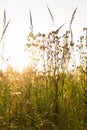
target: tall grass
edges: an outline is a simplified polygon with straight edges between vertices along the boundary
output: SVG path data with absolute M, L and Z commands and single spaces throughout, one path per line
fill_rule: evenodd
M 72 74 L 68 73 L 66 74 L 63 72 L 59 74 L 55 77 L 50 75 L 42 75 L 40 74 L 38 75 L 34 72 L 28 68 L 26 68 L 28 69 L 21 74 L 15 71 L 14 73 L 11 69 L 12 72 L 1 73 L 0 76 L 1 77 L 0 84 L 0 128 L 1 130 L 5 129 L 6 130 L 10 129 L 23 130 L 28 130 L 28 129 L 32 130 L 32 129 L 36 130 L 40 129 L 41 130 L 63 130 L 61 129 L 68 130 L 74 130 L 72 129 L 81 130 L 86 130 L 87 112 L 87 103 L 86 86 L 87 86 L 86 82 L 87 78 L 85 73 L 82 68 L 80 69 L 79 74 L 80 72 L 80 76 L 79 79 L 77 74 L 76 79 L 74 79 Z
M 5 49 L 4 37 L 9 24 L 11 20 L 10 19 L 7 23 L 6 12 L 6 10 L 4 10 L 3 17 L 3 28 L 2 33 L 0 39 L 0 44 L 2 44 L 1 48 L 2 46 L 1 50 L 2 49 L 1 55 L 0 53 L 0 57 L 2 64 L 2 66 L 0 66 L 1 67 L 3 66 L 3 61 L 5 65 L 6 63 L 6 62 L 4 58 L 4 47 Z M 1 68 L 0 69 L 1 71 Z
M 72 69 L 72 71 L 68 71 L 67 66 L 69 61 L 70 61 L 72 51 L 71 53 L 70 49 L 71 45 L 70 43 L 71 41 L 70 34 L 71 30 L 66 31 L 62 38 L 63 38 L 63 45 L 61 45 L 61 40 L 60 42 L 61 37 L 58 35 L 58 31 L 60 30 L 63 25 L 60 28 L 47 34 L 40 34 L 34 35 L 32 31 L 30 33 L 28 37 L 28 43 L 26 44 L 26 48 L 30 57 L 32 61 L 31 65 L 26 68 L 21 74 L 19 73 L 15 70 L 15 71 L 9 66 L 5 72 L 0 71 L 0 130 L 86 130 L 87 128 L 87 76 L 86 63 L 85 65 L 81 64 L 76 70 L 74 74 Z M 84 47 L 86 47 L 87 42 L 86 35 L 84 35 L 84 44 L 80 41 L 78 46 L 77 47 L 82 62 L 83 64 L 83 59 L 87 63 L 87 57 L 84 52 Z M 38 65 L 41 59 L 42 63 L 42 70 L 40 71 L 39 72 Z M 39 57 L 35 57 L 34 53 L 33 53 L 35 50 L 38 56 Z M 81 49 L 80 45 L 83 46 Z M 84 30 L 87 31 L 87 29 Z M 31 11 L 30 14 L 31 16 Z M 73 14 L 72 17 L 73 19 Z M 73 68 L 73 63 L 72 66 Z

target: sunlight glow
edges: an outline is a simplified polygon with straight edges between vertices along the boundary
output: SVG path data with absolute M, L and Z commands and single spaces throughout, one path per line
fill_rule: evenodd
M 31 9 L 32 16 L 34 27 L 34 33 L 39 33 L 37 32 L 45 33 L 49 32 L 53 30 L 56 30 L 59 26 L 65 22 L 66 22 L 61 32 L 60 31 L 60 35 L 66 32 L 64 31 L 68 29 L 69 29 L 68 24 L 72 14 L 73 10 L 77 7 L 78 7 L 78 9 L 73 26 L 73 31 L 75 36 L 74 39 L 79 40 L 77 39 L 82 33 L 82 28 L 86 26 L 87 26 L 87 20 L 86 15 L 87 9 L 86 4 L 87 6 L 87 1 L 85 0 L 73 0 L 75 1 L 69 0 L 46 0 L 36 0 L 38 1 L 32 0 L 14 0 L 5 0 L 7 1 L 0 0 L 0 38 L 2 33 L 3 27 L 3 12 L 5 8 L 6 10 L 6 12 L 7 22 L 10 18 L 11 20 L 11 21 L 7 29 L 4 39 L 4 53 L 3 55 L 4 59 L 9 59 L 7 58 L 11 57 L 7 64 L 10 64 L 11 65 L 19 71 L 21 72 L 28 64 L 31 64 L 29 58 L 24 51 L 27 38 L 28 35 L 30 31 L 29 26 L 30 26 L 29 19 L 29 9 Z M 46 4 L 48 4 L 53 14 L 54 18 L 55 25 L 54 26 L 49 15 L 48 11 L 46 7 Z M 0 55 L 2 55 L 2 48 L 0 51 Z M 41 61 L 38 66 L 41 68 Z M 0 66 L 3 68 L 2 65 L 2 63 Z M 37 54 L 36 57 L 38 56 Z M 78 35 L 77 33 L 78 31 Z

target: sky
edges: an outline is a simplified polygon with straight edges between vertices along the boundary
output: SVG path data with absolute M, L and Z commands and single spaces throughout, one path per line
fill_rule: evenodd
M 4 39 L 4 45 L 5 43 L 4 49 L 5 47 L 4 53 L 4 57 L 6 58 L 11 57 L 10 61 L 9 62 L 15 66 L 19 67 L 21 69 L 24 64 L 26 67 L 27 59 L 24 53 L 23 53 L 26 42 L 27 37 L 30 31 L 29 11 L 31 9 L 33 23 L 34 29 L 34 33 L 38 33 L 39 32 L 43 33 L 47 33 L 51 31 L 55 30 L 64 23 L 66 23 L 62 29 L 63 30 L 59 33 L 65 33 L 65 31 L 69 29 L 69 24 L 72 14 L 76 7 L 78 7 L 74 21 L 72 26 L 73 28 L 74 38 L 78 40 L 79 36 L 83 34 L 83 30 L 82 32 L 83 27 L 87 27 L 87 0 L 0 0 L 0 38 L 2 33 L 3 27 L 3 16 L 4 8 L 6 11 L 7 21 L 7 23 L 10 18 L 11 20 L 11 21 L 7 29 Z M 55 24 L 53 24 L 46 6 L 46 4 L 48 5 L 53 15 Z M 1 52 L 0 54 L 1 56 Z

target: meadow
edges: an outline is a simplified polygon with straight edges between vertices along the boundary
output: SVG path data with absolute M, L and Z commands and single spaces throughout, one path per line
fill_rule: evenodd
M 0 130 L 86 130 L 87 128 L 87 28 L 83 28 L 84 36 L 80 37 L 77 46 L 73 41 L 73 37 L 74 35 L 72 29 L 72 25 L 75 15 L 77 8 L 76 8 L 72 15 L 70 23 L 70 27 L 68 31 L 60 37 L 58 33 L 63 28 L 64 24 L 54 31 L 47 33 L 49 34 L 44 34 L 38 33 L 37 35 L 33 33 L 33 28 L 31 12 L 30 11 L 31 27 L 31 31 L 28 36 L 25 50 L 28 54 L 31 61 L 27 68 L 26 68 L 20 73 L 12 68 L 9 64 L 6 71 L 4 72 L 0 69 Z M 5 32 L 10 22 L 9 20 L 6 25 L 5 20 L 6 16 L 4 11 L 4 23 L 5 27 L 2 33 L 1 40 L 2 41 L 4 37 Z M 76 55 L 75 48 L 79 55 L 80 65 L 76 67 L 75 53 Z M 53 17 L 51 12 L 48 6 L 47 6 L 53 22 Z M 68 69 L 68 64 L 71 63 L 71 69 Z M 60 42 L 62 38 L 62 43 Z

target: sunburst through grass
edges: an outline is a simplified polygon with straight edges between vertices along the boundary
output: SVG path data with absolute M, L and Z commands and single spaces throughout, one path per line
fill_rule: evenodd
M 28 57 L 28 66 L 20 73 L 16 70 L 14 70 L 9 64 L 5 72 L 0 71 L 0 130 L 86 130 L 87 126 L 87 63 L 87 28 L 83 28 L 84 36 L 81 36 L 78 45 L 72 44 L 73 42 L 72 35 L 73 35 L 71 26 L 74 19 L 75 11 L 76 13 L 77 7 L 72 16 L 70 23 L 70 28 L 61 36 L 59 36 L 59 32 L 65 24 L 63 24 L 57 29 L 45 34 L 41 33 L 35 34 L 33 30 L 33 23 L 32 19 L 31 10 L 30 11 L 30 32 L 27 38 L 27 41 L 25 51 Z M 80 58 L 81 63 L 79 67 L 75 67 L 74 61 L 72 65 L 71 64 L 72 70 L 68 72 L 68 65 L 75 57 L 71 55 L 76 51 L 72 51 L 74 46 L 76 48 Z M 3 19 L 4 28 L 2 32 L 1 41 L 3 40 L 5 33 L 10 21 L 6 22 L 6 14 L 4 10 L 4 21 Z M 16 57 L 16 62 L 19 63 L 19 68 L 24 67 L 25 57 L 21 56 L 23 61 L 19 60 L 18 62 Z M 47 7 L 49 12 L 53 23 L 54 21 L 52 14 L 48 6 Z M 1 58 L 6 62 L 2 54 Z M 18 58 L 19 54 L 18 52 L 17 56 Z M 23 66 L 22 65 L 23 62 Z

